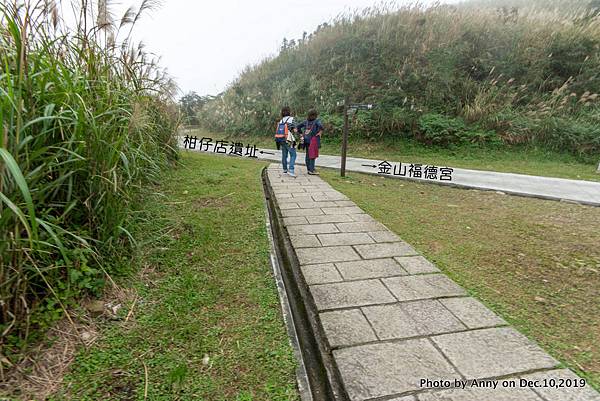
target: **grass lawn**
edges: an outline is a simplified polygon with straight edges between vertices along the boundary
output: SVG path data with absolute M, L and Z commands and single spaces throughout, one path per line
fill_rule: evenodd
M 478 298 L 568 366 L 586 377 L 589 383 L 600 390 L 600 246 L 600 208 L 503 195 L 492 192 L 465 190 L 352 173 L 343 180 L 335 170 L 321 170 L 322 175 L 333 187 L 347 195 L 362 208 L 415 247 L 473 295 Z
M 260 173 L 265 164 L 253 161 L 196 154 L 184 154 L 182 166 L 173 171 L 159 190 L 164 196 L 157 195 L 147 200 L 145 212 L 150 221 L 140 229 L 141 237 L 140 273 L 127 282 L 137 294 L 133 317 L 127 321 L 106 322 L 102 325 L 100 340 L 90 349 L 78 355 L 60 391 L 52 400 L 294 400 L 298 398 L 295 382 L 295 361 L 282 320 L 277 292 L 271 271 Z M 127 304 L 122 311 L 125 316 L 132 306 Z
M 519 147 L 511 148 L 459 147 L 452 149 L 425 146 L 414 141 L 404 140 L 372 142 L 352 138 L 349 144 L 349 156 L 401 162 L 418 163 L 483 170 L 587 180 L 600 181 L 600 175 L 596 171 L 599 159 L 585 163 L 572 155 L 548 151 L 542 149 Z M 199 139 L 203 136 L 207 137 L 240 141 L 246 144 L 250 143 L 265 148 L 274 148 L 274 143 L 272 137 L 246 136 L 241 136 L 207 133 L 200 130 L 193 130 L 193 135 L 197 135 Z M 327 138 L 326 133 L 321 148 L 322 154 L 339 155 L 341 146 L 338 138 Z

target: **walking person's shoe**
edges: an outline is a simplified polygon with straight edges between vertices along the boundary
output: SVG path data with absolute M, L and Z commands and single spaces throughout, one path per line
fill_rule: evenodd
M 296 176 L 293 171 L 289 171 L 288 174 L 290 176 L 296 178 Z
M 311 175 L 318 175 L 320 174 L 316 171 L 308 171 L 308 174 Z
M 286 174 L 289 172 L 287 170 L 283 170 L 283 173 Z

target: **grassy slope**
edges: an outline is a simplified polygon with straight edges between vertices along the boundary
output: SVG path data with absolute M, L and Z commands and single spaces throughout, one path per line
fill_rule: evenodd
M 495 193 L 465 190 L 386 179 L 382 177 L 353 174 L 345 180 L 340 178 L 337 172 L 322 170 L 323 177 L 336 188 L 347 195 L 368 213 L 386 225 L 414 246 L 472 294 L 481 300 L 567 365 L 583 374 L 593 386 L 600 389 L 600 248 L 600 208 L 586 207 L 549 201 L 499 195 Z
M 342 13 L 306 38 L 282 49 L 278 54 L 244 70 L 221 95 L 203 104 L 197 115 L 200 125 L 212 131 L 246 132 L 258 135 L 272 131 L 282 106 L 289 105 L 296 114 L 305 115 L 313 106 L 320 111 L 328 136 L 341 137 L 343 120 L 337 103 L 348 95 L 352 103 L 375 103 L 377 107 L 352 117 L 352 132 L 363 137 L 412 138 L 425 143 L 472 143 L 537 144 L 556 151 L 597 157 L 600 152 L 599 109 L 600 78 L 596 72 L 600 69 L 600 26 L 595 19 L 572 14 L 573 3 L 588 4 L 592 0 L 501 0 L 505 3 L 521 3 L 519 10 L 498 10 L 494 0 L 488 0 L 486 6 L 469 2 L 458 8 L 452 5 L 439 5 L 426 8 L 416 2 L 383 2 L 362 11 Z M 551 3 L 552 7 L 539 7 Z
M 119 325 L 109 324 L 104 327 L 101 341 L 90 350 L 81 353 L 76 360 L 61 392 L 54 399 L 94 400 L 99 399 L 144 400 L 145 373 L 144 364 L 148 370 L 148 400 L 293 400 L 297 398 L 295 387 L 295 363 L 281 317 L 277 294 L 270 268 L 260 174 L 263 164 L 245 160 L 186 154 L 181 168 L 173 172 L 161 190 L 166 196 L 148 200 L 146 213 L 151 217 L 147 227 L 141 260 L 144 267 L 142 277 L 131 280 L 139 296 L 133 321 Z M 210 358 L 207 366 L 202 361 L 206 354 Z
M 425 146 L 413 141 L 402 141 L 374 143 L 354 139 L 349 143 L 349 156 L 361 157 L 382 160 L 420 163 L 494 171 L 596 181 L 600 181 L 600 174 L 596 173 L 596 165 L 584 163 L 569 155 L 556 153 L 539 149 L 527 149 L 523 148 L 513 149 L 474 148 L 463 147 L 452 150 Z M 242 136 L 208 133 L 195 129 L 193 134 L 200 138 L 204 136 L 215 138 L 225 138 L 246 143 L 252 143 L 258 146 L 274 148 L 272 137 Z M 332 141 L 325 136 L 322 145 L 321 153 L 331 155 L 340 154 L 340 142 Z

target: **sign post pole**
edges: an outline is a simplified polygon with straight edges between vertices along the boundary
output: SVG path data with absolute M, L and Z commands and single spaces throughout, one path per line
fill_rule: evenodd
M 341 177 L 345 177 L 346 163 L 347 152 L 348 138 L 349 125 L 348 112 L 349 103 L 347 95 L 344 100 L 344 119 L 343 136 L 342 140 L 341 163 Z

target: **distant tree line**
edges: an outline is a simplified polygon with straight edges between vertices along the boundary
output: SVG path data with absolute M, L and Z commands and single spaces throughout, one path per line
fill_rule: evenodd
M 184 125 L 190 125 L 195 126 L 199 125 L 198 113 L 201 109 L 203 105 L 215 98 L 216 97 L 210 95 L 202 96 L 193 91 L 186 94 L 180 98 L 179 102 L 180 110 L 182 117 L 182 121 Z

